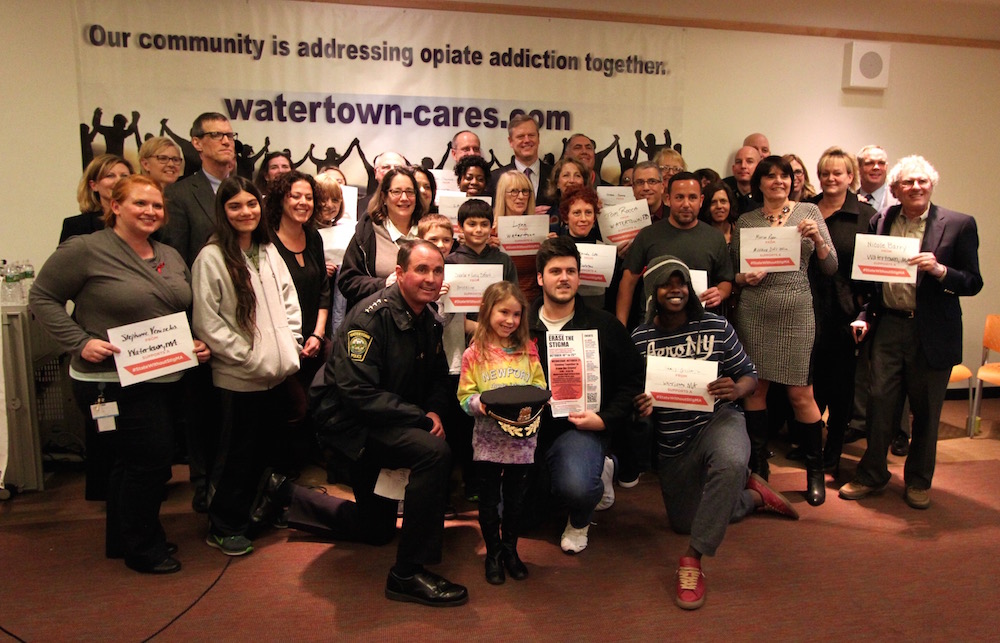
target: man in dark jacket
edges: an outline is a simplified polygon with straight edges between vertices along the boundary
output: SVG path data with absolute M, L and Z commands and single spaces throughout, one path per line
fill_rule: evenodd
M 548 370 L 547 333 L 556 331 L 595 330 L 598 336 L 600 365 L 600 403 L 598 409 L 572 413 L 567 417 L 554 418 L 547 409 L 540 428 L 536 462 L 544 460 L 550 476 L 553 495 L 570 509 L 567 524 L 561 539 L 561 548 L 568 553 L 579 553 L 587 546 L 590 521 L 595 509 L 605 493 L 605 481 L 601 479 L 605 466 L 605 455 L 612 431 L 622 429 L 631 421 L 633 397 L 642 391 L 642 362 L 625 329 L 610 313 L 587 307 L 578 295 L 580 256 L 574 242 L 565 236 L 544 241 L 537 255 L 537 279 L 544 295 L 531 306 L 528 322 L 532 337 L 536 342 L 546 379 L 552 384 Z
M 464 605 L 468 590 L 423 568 L 441 561 L 447 486 L 452 461 L 440 416 L 453 392 L 448 390 L 448 368 L 442 348 L 442 329 L 428 304 L 437 299 L 443 282 L 444 260 L 439 250 L 427 241 L 417 240 L 402 243 L 398 254 L 397 282 L 360 302 L 347 315 L 334 340 L 333 352 L 325 370 L 323 385 L 314 390 L 314 416 L 322 443 L 349 461 L 356 503 L 298 488 L 276 475 L 265 481 L 253 512 L 258 519 L 272 506 L 288 508 L 288 525 L 335 538 L 387 544 L 395 535 L 398 501 L 378 495 L 374 489 L 384 470 L 409 470 L 396 563 L 389 573 L 385 591 L 387 598 L 433 606 Z

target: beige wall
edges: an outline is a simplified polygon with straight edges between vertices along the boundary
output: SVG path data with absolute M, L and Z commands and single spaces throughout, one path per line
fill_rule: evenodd
M 1000 111 L 1000 49 L 892 43 L 889 89 L 881 93 L 844 92 L 841 83 L 845 39 L 700 29 L 685 32 L 684 128 L 675 139 L 683 143 L 689 167 L 713 167 L 725 174 L 732 152 L 745 134 L 758 129 L 769 135 L 774 151 L 800 153 L 815 174 L 814 163 L 824 148 L 835 143 L 853 151 L 872 141 L 884 145 L 892 158 L 920 152 L 935 164 L 943 177 L 933 201 L 975 215 L 980 227 L 980 255 L 986 287 L 980 296 L 964 300 L 966 336 L 965 363 L 978 365 L 982 328 L 986 312 L 998 312 L 998 209 L 995 153 L 1000 149 L 1000 129 L 993 123 Z M 43 3 L 3 0 L 5 18 L 0 30 L 7 54 L 2 63 L 4 84 L 0 106 L 3 113 L 2 168 L 4 203 L 0 218 L 0 258 L 30 258 L 39 266 L 54 248 L 62 219 L 77 212 L 74 194 L 79 175 L 78 98 L 70 0 L 53 0 Z M 141 82 L 141 69 L 131 80 Z

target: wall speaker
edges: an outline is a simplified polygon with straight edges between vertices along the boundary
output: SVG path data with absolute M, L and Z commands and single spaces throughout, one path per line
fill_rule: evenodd
M 874 89 L 881 90 L 887 88 L 888 82 L 890 51 L 890 45 L 885 43 L 854 41 L 846 44 L 845 53 L 843 89 Z

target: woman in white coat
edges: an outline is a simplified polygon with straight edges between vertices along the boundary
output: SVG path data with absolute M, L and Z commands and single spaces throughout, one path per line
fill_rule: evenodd
M 222 435 L 218 454 L 219 479 L 209 505 L 210 530 L 206 542 L 231 557 L 252 552 L 252 544 L 246 535 L 256 485 L 268 465 L 267 456 L 284 419 L 283 413 L 287 403 L 281 383 L 299 369 L 299 355 L 302 343 L 301 318 L 297 295 L 285 263 L 269 239 L 266 223 L 261 222 L 261 194 L 252 182 L 238 176 L 222 181 L 216 196 L 216 230 L 193 264 L 193 328 L 213 350 L 213 383 L 220 390 Z

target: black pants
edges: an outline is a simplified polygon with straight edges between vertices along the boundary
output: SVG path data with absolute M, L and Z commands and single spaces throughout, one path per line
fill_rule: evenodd
M 480 481 L 479 523 L 489 554 L 502 542 L 514 545 L 520 534 L 522 522 L 522 508 L 528 484 L 528 473 L 532 465 L 526 464 L 505 464 L 477 461 L 476 466 L 478 470 Z M 500 506 L 501 494 L 503 499 L 503 513 L 501 519 Z
M 397 553 L 397 562 L 407 564 L 433 564 L 441 561 L 444 525 L 443 517 L 451 468 L 451 452 L 445 440 L 431 435 L 422 429 L 390 427 L 381 427 L 370 431 L 362 457 L 351 464 L 351 474 L 356 503 L 295 487 L 288 516 L 290 526 L 333 539 L 348 540 L 380 545 L 390 542 L 395 536 L 398 502 L 374 494 L 374 487 L 381 469 L 410 469 L 409 481 L 405 489 L 403 522 Z
M 212 533 L 221 536 L 244 535 L 249 525 L 249 514 L 260 478 L 269 463 L 276 435 L 284 428 L 286 396 L 282 387 L 264 391 L 242 392 L 219 389 L 221 433 L 213 474 L 216 478 L 216 488 L 209 507 L 209 515 Z
M 130 567 L 141 569 L 156 565 L 167 557 L 165 533 L 159 519 L 159 512 L 166 485 L 171 476 L 175 412 L 180 392 L 178 384 L 161 384 L 141 383 L 122 388 L 119 384 L 74 381 L 74 395 L 87 418 L 91 416 L 90 405 L 96 403 L 102 393 L 105 401 L 118 403 L 119 416 L 115 418 L 116 430 L 102 433 L 100 437 L 111 452 L 113 462 L 108 483 L 106 518 L 106 556 L 113 558 L 123 557 Z

